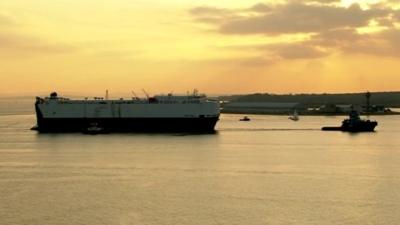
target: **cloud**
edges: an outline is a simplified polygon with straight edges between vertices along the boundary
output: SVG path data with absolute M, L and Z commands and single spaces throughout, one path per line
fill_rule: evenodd
M 215 31 L 223 35 L 234 35 L 239 36 L 260 35 L 272 36 L 287 35 L 308 34 L 308 38 L 295 42 L 283 41 L 277 44 L 271 44 L 230 47 L 240 51 L 255 51 L 260 54 L 260 58 L 271 57 L 275 60 L 312 59 L 325 57 L 335 53 L 350 54 L 369 54 L 383 56 L 400 57 L 400 48 L 398 44 L 400 37 L 400 30 L 394 25 L 400 21 L 400 10 L 396 10 L 390 7 L 387 2 L 369 5 L 368 9 L 362 9 L 357 3 L 347 7 L 338 6 L 339 1 L 333 0 L 311 1 L 304 1 L 300 0 L 290 1 L 280 4 L 271 4 L 259 3 L 247 8 L 233 10 L 218 8 L 206 7 L 193 13 L 194 18 L 202 18 L 212 15 L 213 20 L 207 22 L 216 28 Z M 360 33 L 357 29 L 369 27 L 372 21 L 383 29 L 374 32 Z
M 261 53 L 273 54 L 274 56 L 289 60 L 298 59 L 312 59 L 326 57 L 334 53 L 351 54 L 364 54 L 387 57 L 400 57 L 400 45 L 397 44 L 400 39 L 400 29 L 393 29 L 371 34 L 358 34 L 355 29 L 342 29 L 340 30 L 328 31 L 315 35 L 309 40 L 302 41 L 300 42 L 258 46 L 253 46 L 253 48 L 258 50 Z
M 266 4 L 262 3 L 259 3 L 249 8 L 249 11 L 265 13 L 266 12 L 272 11 L 270 10 L 274 9 L 270 6 Z
M 219 32 L 226 34 L 261 34 L 274 35 L 296 33 L 309 33 L 341 28 L 352 28 L 366 26 L 371 19 L 380 17 L 386 15 L 384 10 L 379 9 L 363 10 L 359 6 L 355 4 L 348 8 L 324 5 L 310 5 L 295 3 L 289 3 L 291 4 L 280 5 L 268 10 L 263 15 L 251 16 L 237 16 L 235 19 L 228 22 L 219 27 Z M 256 6 L 256 10 L 260 10 L 260 5 Z
M 296 42 L 294 43 L 268 44 L 260 45 L 230 46 L 221 48 L 227 50 L 244 51 L 249 52 L 258 53 L 259 57 L 253 57 L 251 61 L 255 61 L 256 58 L 269 61 L 269 64 L 282 60 L 310 59 L 322 58 L 330 55 L 331 53 L 327 47 L 323 46 L 315 45 L 310 42 Z
M 25 35 L 18 34 L 2 33 L 0 31 L 0 49 L 1 55 L 12 56 L 28 56 L 42 54 L 59 54 L 70 53 L 75 51 L 78 49 L 74 46 L 65 44 L 57 43 L 51 43 L 41 39 Z
M 341 2 L 341 0 L 289 0 L 285 2 L 285 4 L 280 3 L 276 4 L 268 3 L 269 4 L 263 3 L 258 3 L 249 8 L 248 11 L 259 12 L 269 12 L 273 10 L 275 7 L 275 9 L 282 6 L 295 4 L 299 4 L 318 5 L 328 5 L 337 4 Z
M 44 39 L 38 38 L 31 35 L 21 33 L 16 31 L 22 27 L 22 24 L 9 14 L 5 12 L 0 12 L 0 27 L 4 27 L 9 28 L 7 33 L 6 29 L 0 31 L 0 56 L 12 57 L 15 56 L 19 57 L 24 56 L 30 56 L 42 54 L 61 54 L 73 52 L 77 50 L 76 46 L 60 43 L 51 42 Z
M 314 1 L 303 1 L 289 1 L 283 4 L 271 4 L 259 3 L 247 8 L 231 10 L 233 9 L 209 7 L 200 7 L 192 8 L 190 12 L 194 19 L 215 26 L 220 33 L 225 34 L 246 35 L 257 34 L 274 35 L 304 33 L 316 33 L 334 29 L 355 28 L 365 27 L 373 20 L 387 26 L 391 26 L 395 23 L 400 21 L 399 10 L 395 10 L 382 3 L 372 5 L 367 9 L 362 9 L 359 4 L 354 4 L 349 7 L 344 7 L 333 3 L 339 2 L 334 0 Z
M 201 16 L 205 15 L 209 15 L 213 16 L 218 15 L 229 13 L 230 11 L 227 9 L 212 7 L 207 7 L 203 6 L 201 7 L 197 7 L 190 9 L 190 13 L 194 15 L 201 15 Z
M 349 29 L 345 28 L 345 29 L 330 30 L 328 31 L 322 32 L 312 36 L 310 40 L 306 43 L 311 44 L 317 46 L 331 47 L 342 48 L 347 45 L 357 42 L 358 42 L 367 37 L 369 36 L 367 35 L 362 35 L 358 33 L 357 33 L 356 29 L 349 28 Z
M 234 18 L 235 14 L 233 10 L 226 9 L 213 7 L 207 7 L 203 6 L 201 7 L 197 7 L 190 9 L 189 13 L 193 16 L 194 16 L 196 21 L 199 22 L 213 24 L 221 24 L 225 22 Z
M 295 44 L 271 46 L 267 48 L 270 52 L 271 51 L 278 56 L 284 59 L 308 59 L 319 58 L 324 57 L 329 55 L 329 52 L 326 51 L 321 48 L 307 44 L 301 43 L 293 43 Z
M 398 21 L 400 21 L 400 10 L 396 10 L 393 14 L 394 18 Z
M 400 29 L 394 29 L 389 29 L 377 33 L 365 34 L 361 34 L 357 33 L 355 29 L 349 29 L 337 30 L 321 33 L 314 36 L 311 40 L 303 42 L 302 44 L 315 46 L 319 48 L 323 48 L 328 49 L 332 52 L 334 51 L 339 52 L 346 54 L 365 54 L 381 56 L 392 57 L 400 57 L 400 46 L 397 44 L 400 39 Z
M 241 67 L 262 67 L 270 65 L 274 63 L 274 60 L 270 58 L 262 56 L 254 57 L 238 57 L 234 58 L 216 59 L 204 61 L 209 65 L 222 66 L 231 66 L 233 65 Z
M 400 48 L 399 44 L 400 36 L 400 29 L 391 29 L 382 32 L 370 35 L 359 40 L 358 41 L 348 45 L 342 50 L 349 53 L 358 53 L 376 55 L 383 56 L 396 57 L 400 57 Z

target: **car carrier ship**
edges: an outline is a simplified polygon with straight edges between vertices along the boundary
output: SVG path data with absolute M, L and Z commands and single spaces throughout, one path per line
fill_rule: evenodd
M 213 132 L 220 115 L 220 109 L 218 101 L 209 101 L 205 95 L 201 95 L 196 92 L 182 96 L 176 96 L 171 94 L 165 95 L 157 95 L 153 97 L 141 98 L 110 100 L 107 98 L 100 98 L 77 100 L 72 100 L 68 98 L 59 97 L 57 93 L 53 92 L 46 98 L 36 97 L 35 107 L 37 119 L 37 126 L 34 128 L 40 132 L 78 132 L 93 131 L 110 132 L 114 131 L 121 132 Z

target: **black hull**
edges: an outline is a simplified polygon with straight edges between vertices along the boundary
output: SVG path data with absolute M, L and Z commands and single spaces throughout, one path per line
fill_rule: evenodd
M 340 127 L 323 127 L 322 130 L 325 131 L 334 131 L 353 132 L 373 132 L 376 126 L 377 126 L 377 122 L 362 122 L 355 124 L 352 126 L 345 124 Z
M 218 118 L 153 118 L 149 119 L 145 118 L 135 118 L 117 119 L 114 118 L 110 119 L 43 119 L 38 123 L 37 130 L 40 132 L 84 132 L 94 123 L 95 123 L 106 132 L 213 132 Z
M 36 106 L 37 126 L 35 126 L 35 130 L 44 133 L 67 132 L 81 132 L 88 133 L 88 128 L 92 127 L 93 124 L 102 129 L 101 133 L 118 132 L 180 132 L 203 133 L 211 133 L 215 132 L 215 126 L 220 117 L 209 117 L 187 118 L 44 118 L 37 105 Z
M 352 125 L 343 125 L 342 128 L 343 131 L 352 132 L 373 132 L 376 126 L 377 126 L 377 122 L 360 122 L 355 125 L 351 126 Z

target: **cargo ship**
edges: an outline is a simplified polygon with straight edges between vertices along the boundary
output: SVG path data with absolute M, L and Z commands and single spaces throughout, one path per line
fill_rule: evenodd
M 208 100 L 206 96 L 195 92 L 191 94 L 178 96 L 170 94 L 166 95 L 157 95 L 153 97 L 125 99 L 109 100 L 108 97 L 104 98 L 100 98 L 77 100 L 72 100 L 68 98 L 59 97 L 57 93 L 53 91 L 48 98 L 36 97 L 35 107 L 37 120 L 36 130 L 40 132 L 83 132 L 88 131 L 111 132 L 115 131 L 120 132 L 213 132 L 220 115 L 220 107 L 217 101 Z

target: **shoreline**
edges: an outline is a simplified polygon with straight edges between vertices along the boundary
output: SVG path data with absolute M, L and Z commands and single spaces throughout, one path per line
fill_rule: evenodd
M 268 115 L 285 116 L 289 116 L 292 114 L 285 112 L 249 112 L 237 111 L 233 111 L 225 112 L 221 111 L 221 114 L 229 114 L 248 115 Z M 305 112 L 298 112 L 299 117 L 300 116 L 347 116 L 350 114 L 346 113 L 321 113 L 309 112 L 303 113 Z M 400 115 L 400 112 L 388 112 L 386 113 L 371 113 L 367 114 L 363 113 L 360 113 L 361 116 L 391 116 Z
M 225 112 L 221 111 L 221 114 L 230 114 L 235 115 L 233 114 L 242 115 L 268 115 L 285 116 L 289 116 L 293 115 L 291 113 L 267 112 L 245 112 L 239 111 L 231 112 L 233 111 L 227 112 Z M 329 113 L 331 114 L 325 113 L 309 113 L 299 112 L 298 115 L 301 116 L 348 116 L 348 113 Z M 35 116 L 35 113 L 27 112 L 11 112 L 9 113 L 0 113 L 0 116 L 16 116 L 14 115 L 23 116 Z M 369 113 L 371 114 L 360 113 L 361 116 L 393 116 L 400 115 L 400 112 L 392 112 L 388 113 Z

